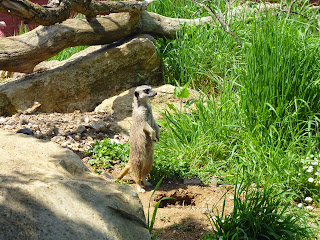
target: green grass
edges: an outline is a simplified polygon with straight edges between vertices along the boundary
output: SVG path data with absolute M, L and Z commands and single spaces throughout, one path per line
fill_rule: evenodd
M 279 192 L 278 186 L 274 185 L 270 186 L 265 186 L 261 189 L 257 189 L 247 184 L 243 185 L 240 182 L 235 190 L 234 195 L 233 211 L 229 214 L 225 214 L 225 199 L 224 199 L 222 212 L 211 213 L 208 217 L 211 223 L 213 231 L 203 236 L 203 239 L 210 240 L 230 240 L 234 239 L 257 240 L 283 240 L 314 239 L 314 234 L 306 222 L 306 213 L 298 209 L 290 209 L 290 203 L 288 200 L 289 195 L 286 191 Z
M 67 48 L 63 50 L 56 55 L 46 60 L 46 61 L 50 61 L 55 60 L 61 61 L 65 60 L 69 58 L 73 55 L 89 47 L 87 46 L 75 46 L 77 47 L 73 47 Z

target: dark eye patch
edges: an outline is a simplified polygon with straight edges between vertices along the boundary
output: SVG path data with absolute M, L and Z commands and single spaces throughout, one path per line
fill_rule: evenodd
M 149 94 L 150 93 L 150 89 L 146 89 L 145 88 L 144 93 Z

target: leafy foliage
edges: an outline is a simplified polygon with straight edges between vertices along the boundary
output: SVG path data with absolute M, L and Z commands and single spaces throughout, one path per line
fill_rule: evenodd
M 111 168 L 114 164 L 119 164 L 123 167 L 128 161 L 129 154 L 129 150 L 130 148 L 128 143 L 124 144 L 113 142 L 109 139 L 105 139 L 102 141 L 98 141 L 88 150 L 87 154 L 91 155 L 89 162 L 94 170 L 98 173 L 103 173 L 106 169 Z

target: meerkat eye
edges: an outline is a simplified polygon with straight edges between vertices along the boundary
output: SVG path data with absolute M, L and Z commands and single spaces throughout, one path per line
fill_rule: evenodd
M 144 93 L 149 94 L 150 93 L 150 89 L 146 89 L 145 88 Z

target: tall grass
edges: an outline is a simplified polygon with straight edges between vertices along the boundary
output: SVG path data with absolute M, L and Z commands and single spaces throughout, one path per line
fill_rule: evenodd
M 165 130 L 157 152 L 158 158 L 155 162 L 155 172 L 183 177 L 196 175 L 205 178 L 214 175 L 224 176 L 225 180 L 232 182 L 244 167 L 249 173 L 249 180 L 260 179 L 289 186 L 291 175 L 297 173 L 294 163 L 300 155 L 304 155 L 310 152 L 318 152 L 319 146 L 318 119 L 319 106 L 319 82 L 320 78 L 319 37 L 311 34 L 307 25 L 297 22 L 284 22 L 276 16 L 267 14 L 264 18 L 258 18 L 247 28 L 246 41 L 243 48 L 237 49 L 231 39 L 218 29 L 212 29 L 208 26 L 191 30 L 187 29 L 180 33 L 183 37 L 167 44 L 164 53 L 164 57 L 168 64 L 166 72 L 168 78 L 185 81 L 191 78 L 200 85 L 205 85 L 207 78 L 209 83 L 206 87 L 211 87 L 208 93 L 219 92 L 207 100 L 197 102 L 195 110 L 192 114 L 177 112 L 166 113 Z M 216 59 L 223 55 L 220 66 Z M 196 81 L 199 71 L 204 75 Z M 163 164 L 163 154 L 169 160 Z M 199 46 L 206 46 L 203 52 Z M 196 46 L 196 50 L 192 51 L 192 46 Z M 201 65 L 206 66 L 200 71 Z M 195 55 L 200 52 L 200 57 Z
M 240 78 L 240 83 L 242 87 L 241 95 L 241 106 L 245 114 L 245 119 L 246 127 L 251 131 L 253 135 L 260 135 L 261 142 L 268 144 L 275 140 L 280 144 L 289 145 L 290 141 L 298 136 L 307 136 L 318 131 L 320 104 L 318 100 L 320 95 L 320 72 L 319 39 L 309 35 L 308 28 L 304 29 L 297 23 L 285 24 L 274 18 L 270 17 L 263 22 L 253 24 L 252 31 L 256 33 L 252 35 L 252 41 L 249 47 L 246 48 L 245 57 L 247 66 L 244 73 Z M 265 25 L 261 29 L 261 24 Z
M 74 47 L 70 47 L 63 50 L 56 55 L 46 60 L 46 61 L 50 61 L 55 60 L 61 61 L 65 60 L 69 58 L 76 53 L 77 53 L 89 47 L 87 46 L 78 46 Z
M 228 215 L 225 215 L 225 199 L 223 206 L 222 213 L 217 212 L 215 215 L 209 215 L 209 219 L 213 226 L 213 232 L 202 238 L 207 240 L 232 239 L 244 239 L 253 240 L 257 239 L 262 240 L 274 240 L 279 239 L 283 240 L 302 239 L 314 239 L 314 234 L 311 230 L 311 227 L 305 222 L 305 215 L 301 212 L 297 215 L 297 211 L 292 211 L 290 208 L 290 201 L 288 201 L 288 193 L 284 191 L 280 192 L 279 193 L 277 185 L 266 186 L 262 189 L 253 188 L 253 187 L 247 184 L 243 185 L 238 183 L 234 193 L 234 204 L 232 213 Z
M 232 37 L 219 28 L 215 28 L 211 25 L 207 24 L 203 26 L 193 27 L 186 27 L 177 33 L 177 40 L 170 40 L 162 39 L 157 41 L 157 45 L 165 66 L 165 81 L 171 84 L 175 84 L 176 81 L 182 85 L 187 83 L 191 78 L 194 88 L 209 92 L 215 89 L 217 90 L 221 82 L 221 78 L 225 78 L 230 72 L 234 63 L 240 61 L 240 51 L 237 47 Z

